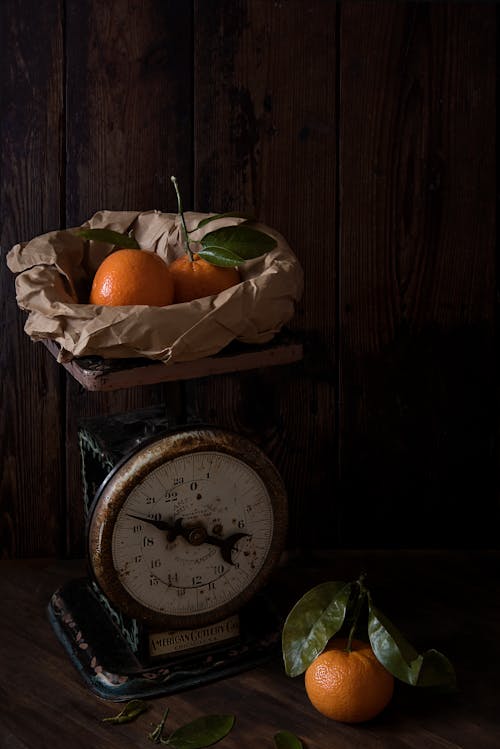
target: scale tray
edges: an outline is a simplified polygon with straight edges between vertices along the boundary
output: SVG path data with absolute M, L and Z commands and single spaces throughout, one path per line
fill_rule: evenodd
M 237 641 L 229 642 L 181 657 L 167 657 L 156 663 L 143 663 L 133 651 L 118 628 L 109 617 L 92 590 L 87 578 L 79 578 L 69 582 L 54 593 L 48 607 L 49 618 L 55 632 L 91 691 L 104 699 L 119 701 L 171 694 L 206 684 L 261 665 L 280 652 L 282 620 L 265 593 L 258 594 L 242 613 L 242 634 Z

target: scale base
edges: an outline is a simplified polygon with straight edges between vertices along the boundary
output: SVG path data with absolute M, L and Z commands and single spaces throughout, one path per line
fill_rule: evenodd
M 233 675 L 260 665 L 280 652 L 282 622 L 266 595 L 257 596 L 242 614 L 244 623 L 243 632 L 238 640 L 181 657 L 165 658 L 157 663 L 143 662 L 131 649 L 123 635 L 110 619 L 94 594 L 86 577 L 71 581 L 55 592 L 48 606 L 49 619 L 55 632 L 89 688 L 100 697 L 114 701 L 125 701 L 136 698 L 146 698 L 175 693 Z

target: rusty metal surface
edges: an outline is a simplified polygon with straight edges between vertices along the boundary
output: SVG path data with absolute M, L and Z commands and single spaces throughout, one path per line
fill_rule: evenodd
M 223 430 L 199 428 L 176 432 L 150 442 L 115 467 L 99 491 L 90 515 L 88 528 L 89 558 L 93 573 L 98 584 L 114 605 L 125 611 L 128 615 L 138 619 L 153 627 L 190 627 L 213 622 L 238 610 L 265 584 L 278 561 L 284 547 L 287 525 L 287 502 L 285 489 L 281 478 L 271 462 L 254 444 L 238 435 Z M 113 530 L 120 511 L 133 489 L 158 467 L 176 458 L 194 453 L 208 451 L 221 452 L 247 463 L 261 478 L 271 499 L 273 516 L 273 530 L 270 548 L 262 567 L 241 593 L 227 603 L 211 611 L 190 615 L 165 615 L 155 612 L 136 601 L 123 586 L 113 562 L 112 545 Z M 197 518 L 190 518 L 194 523 Z

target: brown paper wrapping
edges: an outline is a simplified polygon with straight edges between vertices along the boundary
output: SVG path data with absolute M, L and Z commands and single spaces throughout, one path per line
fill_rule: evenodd
M 247 262 L 240 268 L 241 283 L 217 295 L 166 307 L 132 306 L 111 307 L 91 305 L 86 303 L 94 273 L 101 262 L 113 250 L 110 244 L 93 241 L 88 242 L 75 235 L 75 229 L 53 231 L 14 246 L 7 256 L 8 268 L 16 275 L 16 299 L 20 308 L 30 312 L 24 330 L 33 340 L 52 339 L 60 345 L 59 361 L 68 361 L 74 357 L 97 355 L 106 358 L 145 357 L 169 363 L 192 360 L 215 354 L 233 340 L 254 344 L 268 342 L 293 315 L 295 303 L 300 299 L 303 287 L 303 273 L 297 259 L 282 236 L 268 226 L 256 225 L 277 240 L 277 247 L 266 255 Z M 168 262 L 183 254 L 179 216 L 158 211 L 136 212 L 100 211 L 81 226 L 88 228 L 106 228 L 125 233 L 132 228 L 141 248 L 155 251 Z M 191 236 L 198 242 L 205 234 L 221 226 L 238 224 L 240 219 L 226 218 L 212 221 Z M 189 232 L 210 214 L 186 213 L 185 218 Z

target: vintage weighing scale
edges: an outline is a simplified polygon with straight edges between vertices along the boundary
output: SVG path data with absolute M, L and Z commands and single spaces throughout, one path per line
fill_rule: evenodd
M 100 696 L 114 701 L 172 693 L 230 675 L 264 662 L 279 649 L 282 622 L 265 588 L 284 548 L 287 520 L 287 502 L 284 484 L 273 464 L 253 442 L 225 430 L 200 424 L 174 425 L 163 406 L 117 416 L 82 420 L 79 431 L 85 504 L 88 577 L 73 580 L 54 593 L 48 608 L 52 625 L 89 687 Z M 302 345 L 282 338 L 264 347 L 232 345 L 223 353 L 188 365 L 179 363 L 170 367 L 142 360 L 131 363 L 74 360 L 64 365 L 88 390 L 108 390 L 129 385 L 184 379 L 297 361 L 302 357 Z M 46 344 L 55 355 L 55 344 Z

